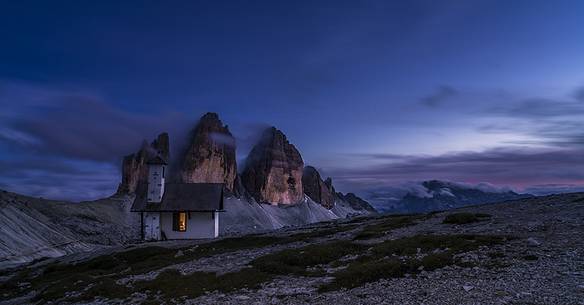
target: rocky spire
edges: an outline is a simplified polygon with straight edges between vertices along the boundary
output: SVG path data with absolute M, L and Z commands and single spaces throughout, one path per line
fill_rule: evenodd
M 254 146 L 247 159 L 245 169 L 242 175 L 242 182 L 247 191 L 258 201 L 274 204 L 291 204 L 303 200 L 302 173 L 304 164 L 301 156 L 297 149 L 293 145 L 289 143 L 285 135 L 279 130 L 272 126 L 265 131 L 259 143 Z
M 133 194 L 136 190 L 138 183 L 147 183 L 148 177 L 148 169 L 146 162 L 157 155 L 169 161 L 170 152 L 169 147 L 169 135 L 166 133 L 161 133 L 150 145 L 145 141 L 139 151 L 133 154 L 128 155 L 123 158 L 122 165 L 122 180 L 118 187 L 117 194 Z
M 237 174 L 235 148 L 235 140 L 227 126 L 224 126 L 216 113 L 207 113 L 201 119 L 191 134 L 191 139 L 187 148 L 182 158 L 179 176 L 181 182 L 188 183 L 224 183 L 227 189 L 232 191 L 234 187 L 234 183 Z
M 321 204 L 323 206 L 328 209 L 330 209 L 334 206 L 336 194 L 332 185 L 332 179 L 327 177 L 327 181 L 323 181 L 319 173 L 314 167 L 310 166 L 306 166 L 303 171 L 302 182 L 304 193 L 314 201 Z

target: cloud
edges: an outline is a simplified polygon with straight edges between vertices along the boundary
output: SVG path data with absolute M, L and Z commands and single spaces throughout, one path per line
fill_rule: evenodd
M 233 134 L 236 139 L 237 145 L 237 151 L 236 151 L 238 159 L 244 161 L 248 154 L 255 145 L 261 140 L 263 135 L 267 129 L 271 127 L 269 124 L 260 122 L 248 123 L 239 124 L 236 129 L 230 130 Z M 240 163 L 243 164 L 244 162 Z
M 149 115 L 132 113 L 114 107 L 99 95 L 78 90 L 47 88 L 31 84 L 0 82 L 0 107 L 8 110 L 0 113 L 0 187 L 12 191 L 28 195 L 54 199 L 87 200 L 111 195 L 120 181 L 120 166 L 122 156 L 137 151 L 146 138 L 149 142 L 164 130 L 170 133 L 171 149 L 176 149 L 175 143 L 186 135 L 193 122 L 181 114 L 167 112 Z
M 532 194 L 541 196 L 542 195 L 546 195 L 563 193 L 578 192 L 584 192 L 584 185 L 566 184 L 545 184 L 541 185 L 534 185 L 529 187 L 525 189 L 525 192 Z
M 119 181 L 119 169 L 114 164 L 89 161 L 77 161 L 55 158 L 36 158 L 32 157 L 9 162 L 0 160 L 0 188 L 7 190 L 35 197 L 40 197 L 61 200 L 72 200 L 76 201 L 89 200 L 105 197 L 113 194 Z
M 522 99 L 515 103 L 509 103 L 509 105 L 490 108 L 483 114 L 486 116 L 494 116 L 499 122 L 482 125 L 476 129 L 484 133 L 518 133 L 530 137 L 516 142 L 512 142 L 509 144 L 534 145 L 556 147 L 584 147 L 584 104 L 582 101 L 574 100 L 539 98 Z M 500 122 L 503 117 L 503 123 Z
M 539 119 L 547 119 L 578 116 L 584 114 L 584 104 L 577 102 L 577 101 L 541 98 L 531 98 L 522 100 L 510 106 L 499 107 L 491 109 L 493 113 L 516 118 Z
M 508 192 L 513 190 L 510 187 L 506 186 L 499 186 L 486 182 L 482 182 L 477 184 L 458 182 L 448 182 L 455 185 L 461 188 L 473 189 L 477 189 L 484 192 L 491 193 L 503 193 Z
M 584 86 L 577 88 L 574 92 L 573 96 L 577 101 L 584 102 Z
M 229 146 L 230 147 L 235 148 L 236 144 L 234 138 L 230 136 L 229 136 L 222 133 L 211 132 L 209 136 L 212 140 L 218 144 L 223 145 Z
M 444 102 L 449 99 L 458 95 L 459 95 L 459 91 L 449 86 L 440 86 L 435 92 L 427 96 L 420 99 L 420 103 L 426 106 L 431 107 L 435 107 L 440 106 Z
M 350 189 L 363 191 L 397 185 L 405 181 L 421 181 L 434 179 L 452 181 L 460 181 L 474 184 L 482 182 L 488 182 L 498 185 L 505 185 L 520 189 L 527 187 L 531 185 L 553 183 L 584 183 L 584 149 L 549 149 L 527 148 L 513 148 L 505 147 L 476 152 L 457 152 L 434 156 L 409 156 L 399 159 L 392 158 L 379 162 L 381 157 L 377 154 L 370 156 L 377 165 L 357 168 L 327 168 L 327 172 L 334 178 L 340 189 Z M 480 187 L 488 189 L 489 185 L 485 184 Z
M 186 118 L 182 115 L 177 113 L 163 113 L 159 115 L 145 115 L 129 113 L 115 108 L 102 99 L 93 95 L 63 92 L 59 94 L 43 95 L 39 97 L 28 97 L 27 103 L 34 99 L 33 107 L 21 108 L 22 112 L 6 119 L 0 124 L 0 141 L 7 142 L 37 153 L 86 160 L 115 162 L 122 156 L 134 151 L 140 147 L 140 143 L 145 139 L 153 139 L 159 132 L 168 131 L 171 135 L 182 134 L 188 125 Z M 17 107 L 23 95 L 14 94 L 11 102 Z M 8 103 L 10 99 L 10 93 L 4 93 L 1 99 L 4 103 Z

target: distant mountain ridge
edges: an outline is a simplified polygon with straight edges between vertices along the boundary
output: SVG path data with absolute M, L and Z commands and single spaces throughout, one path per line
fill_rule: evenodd
M 535 197 L 530 194 L 519 194 L 509 189 L 499 188 L 493 186 L 485 183 L 474 185 L 445 181 L 431 180 L 422 182 L 417 187 L 413 187 L 403 195 L 392 195 L 388 193 L 380 192 L 373 192 L 368 198 L 380 212 L 397 213 L 414 213 L 453 209 L 470 205 L 484 204 L 526 198 Z

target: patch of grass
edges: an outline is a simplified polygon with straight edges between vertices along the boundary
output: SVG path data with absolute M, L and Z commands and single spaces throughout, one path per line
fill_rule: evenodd
M 427 271 L 431 271 L 445 267 L 454 264 L 454 258 L 452 252 L 445 252 L 441 253 L 436 253 L 427 255 L 423 257 L 420 261 L 420 266 L 423 266 L 423 270 Z
M 372 219 L 374 217 L 370 216 L 356 216 L 345 222 L 343 223 L 348 224 L 358 224 Z
M 509 237 L 488 235 L 417 235 L 417 236 L 385 241 L 373 247 L 370 255 L 363 256 L 350 263 L 347 268 L 339 271 L 334 274 L 335 279 L 331 282 L 320 287 L 319 291 L 323 292 L 345 288 L 349 289 L 360 286 L 368 282 L 376 281 L 382 278 L 391 278 L 402 277 L 407 273 L 414 274 L 423 270 L 430 271 L 456 264 L 455 255 L 477 249 L 482 246 L 491 246 L 505 242 Z M 426 254 L 420 260 L 416 256 Z
M 178 299 L 183 297 L 194 298 L 213 291 L 227 292 L 245 288 L 254 289 L 259 287 L 263 283 L 272 279 L 272 276 L 252 268 L 247 268 L 236 272 L 223 274 L 218 276 L 214 273 L 202 272 L 197 272 L 187 275 L 182 275 L 177 269 L 171 269 L 161 272 L 155 279 L 148 281 L 137 281 L 130 287 L 116 284 L 114 279 L 108 278 L 104 278 L 97 281 L 77 295 L 66 298 L 70 302 L 75 302 L 90 301 L 98 297 L 102 297 L 110 299 L 124 299 L 136 292 L 150 292 L 153 294 L 161 294 L 163 298 L 168 300 L 173 299 Z M 72 288 L 76 291 L 79 291 L 81 287 L 56 287 L 49 291 L 45 292 L 46 297 L 54 294 L 54 299 L 61 297 Z
M 173 269 L 162 272 L 153 281 L 141 281 L 134 284 L 135 291 L 148 291 L 155 292 L 159 291 L 167 298 L 178 298 L 182 297 L 195 298 L 205 293 L 214 291 L 227 292 L 245 288 L 252 289 L 259 288 L 261 284 L 272 279 L 271 275 L 257 270 L 253 268 L 246 268 L 236 272 L 223 274 L 218 276 L 214 273 L 201 272 L 197 272 L 187 275 L 183 275 L 178 271 Z
M 309 232 L 305 232 L 297 233 L 284 237 L 283 241 L 280 243 L 289 243 L 293 242 L 309 240 L 310 239 L 323 237 L 355 229 L 358 226 L 354 224 L 349 224 L 347 225 L 337 226 L 326 228 L 320 228 Z
M 324 285 L 319 288 L 319 292 L 324 292 L 336 290 L 343 288 L 352 288 L 360 286 L 368 282 L 372 282 L 382 278 L 393 278 L 402 277 L 409 269 L 408 265 L 396 259 L 392 259 L 388 260 L 371 262 L 355 262 L 351 264 L 345 269 L 335 273 L 335 279 L 330 283 Z
M 495 252 L 490 252 L 487 254 L 491 259 L 504 258 L 505 256 L 506 255 L 502 252 L 498 251 L 493 251 Z
M 445 224 L 465 224 L 477 222 L 478 222 L 492 216 L 488 214 L 476 213 L 453 213 L 455 214 L 450 214 L 446 216 L 443 222 Z
M 527 254 L 529 255 L 526 255 L 522 257 L 524 260 L 531 261 L 535 261 L 539 259 L 538 256 L 531 254 Z
M 255 260 L 250 264 L 255 268 L 266 273 L 282 275 L 290 274 L 303 275 L 315 275 L 314 272 L 308 272 L 306 268 L 321 265 L 328 264 L 350 254 L 360 253 L 365 250 L 365 246 L 346 241 L 337 241 L 329 243 L 313 245 L 295 249 L 288 249 L 263 256 Z
M 414 225 L 416 220 L 422 219 L 425 216 L 419 215 L 402 215 L 398 216 L 394 216 L 385 218 L 381 222 L 374 224 L 366 226 L 362 231 L 357 234 L 354 238 L 356 240 L 370 239 L 382 237 L 389 233 L 392 230 L 408 226 Z
M 87 214 L 77 214 L 73 216 L 80 218 L 81 220 L 88 221 L 97 222 L 101 222 L 96 216 Z
M 411 237 L 385 241 L 373 247 L 372 252 L 379 257 L 395 255 L 399 256 L 406 255 L 412 255 L 417 253 L 419 248 L 419 252 L 429 252 L 438 249 L 444 249 L 456 253 L 468 252 L 476 249 L 481 246 L 490 246 L 503 243 L 509 237 L 490 235 L 476 235 L 457 234 L 453 235 L 418 235 Z
M 91 301 L 98 296 L 110 299 L 123 299 L 127 297 L 132 293 L 131 289 L 121 285 L 116 284 L 114 279 L 110 277 L 105 277 L 96 279 L 80 274 L 81 275 L 72 276 L 66 281 L 61 282 L 61 285 L 52 285 L 47 287 L 41 294 L 34 298 L 35 301 L 43 301 L 47 302 L 53 300 L 58 300 L 65 297 L 69 302 Z M 70 295 L 66 295 L 76 291 L 77 293 Z

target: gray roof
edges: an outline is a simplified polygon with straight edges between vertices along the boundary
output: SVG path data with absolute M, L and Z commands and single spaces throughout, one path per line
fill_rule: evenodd
M 216 211 L 223 210 L 223 189 L 224 185 L 219 183 L 169 183 L 165 184 L 165 190 L 161 203 L 151 203 L 147 202 L 147 184 L 143 183 L 137 186 L 136 197 L 132 206 L 131 211 L 135 212 L 156 211 Z

